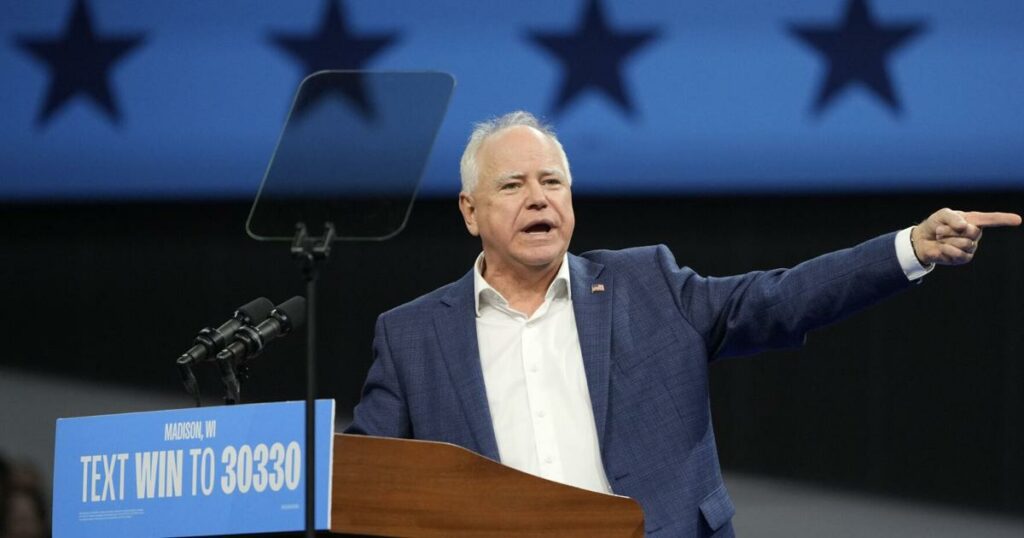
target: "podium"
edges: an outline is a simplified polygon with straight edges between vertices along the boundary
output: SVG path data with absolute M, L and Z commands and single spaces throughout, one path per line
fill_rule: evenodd
M 463 448 L 445 443 L 336 434 L 334 438 L 334 454 L 331 502 L 331 531 L 337 533 L 410 537 L 469 537 L 492 536 L 570 537 L 641 537 L 644 533 L 643 515 L 639 503 L 629 498 L 592 492 L 543 479 L 505 466 Z
M 213 536 L 300 531 L 304 525 L 303 402 L 282 402 L 58 419 L 55 451 L 53 509 L 54 538 L 105 536 Z M 632 499 L 584 490 L 526 474 L 452 444 L 439 442 L 334 434 L 334 401 L 320 399 L 317 403 L 315 487 L 316 528 L 342 534 L 417 538 L 503 536 L 640 538 L 645 530 L 640 505 Z

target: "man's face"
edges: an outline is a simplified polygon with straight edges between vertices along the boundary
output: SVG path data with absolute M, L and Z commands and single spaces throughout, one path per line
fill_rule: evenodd
M 460 195 L 460 207 L 470 234 L 481 237 L 488 271 L 511 271 L 557 267 L 568 248 L 574 227 L 574 217 L 567 173 L 558 148 L 546 135 L 529 126 L 514 126 L 491 136 L 481 146 L 476 156 L 480 174 L 473 193 Z

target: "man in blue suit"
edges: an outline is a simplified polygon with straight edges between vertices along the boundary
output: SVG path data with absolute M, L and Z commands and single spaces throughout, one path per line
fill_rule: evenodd
M 732 536 L 733 505 L 722 481 L 711 423 L 708 394 L 708 363 L 719 358 L 802 344 L 806 332 L 841 318 L 908 287 L 936 264 L 963 264 L 972 259 L 984 226 L 1019 225 L 1019 215 L 940 210 L 917 226 L 807 261 L 793 268 L 721 278 L 705 278 L 678 264 L 665 246 L 567 254 L 574 225 L 569 162 L 553 132 L 526 112 L 516 112 L 477 126 L 462 157 L 460 207 L 468 232 L 481 238 L 483 251 L 470 271 L 459 280 L 378 317 L 374 342 L 375 357 L 349 432 L 450 442 L 529 473 L 575 486 L 633 497 L 643 507 L 647 533 L 665 536 Z

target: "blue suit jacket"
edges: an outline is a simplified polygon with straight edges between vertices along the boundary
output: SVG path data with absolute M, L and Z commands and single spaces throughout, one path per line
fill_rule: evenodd
M 635 498 L 644 509 L 647 533 L 662 536 L 731 536 L 734 508 L 721 478 L 709 408 L 708 364 L 717 358 L 801 344 L 807 331 L 843 317 L 909 285 L 895 254 L 893 233 L 854 247 L 815 258 L 793 268 L 708 279 L 678 265 L 666 246 L 591 252 L 569 258 L 573 307 L 605 471 L 614 492 Z M 434 440 L 457 444 L 498 461 L 499 455 L 487 402 L 476 337 L 472 271 L 459 280 L 381 315 L 376 323 L 375 357 L 349 432 L 373 435 Z M 603 284 L 604 292 L 592 292 L 593 284 Z

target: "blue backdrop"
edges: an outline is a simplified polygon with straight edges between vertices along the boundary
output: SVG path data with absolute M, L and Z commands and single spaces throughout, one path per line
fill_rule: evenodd
M 627 1 L 607 0 L 488 2 L 395 0 L 219 1 L 77 0 L 4 1 L 0 21 L 0 200 L 122 199 L 244 199 L 254 196 L 283 124 L 295 88 L 304 75 L 322 68 L 436 70 L 453 73 L 458 83 L 420 193 L 448 196 L 457 191 L 459 154 L 472 122 L 515 109 L 528 109 L 554 123 L 571 157 L 577 194 L 684 194 L 714 192 L 818 192 L 899 189 L 1020 189 L 1024 185 L 1024 4 L 1019 0 L 792 0 L 784 2 Z

